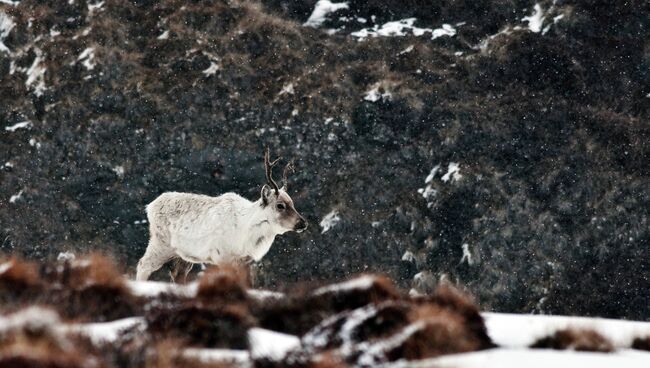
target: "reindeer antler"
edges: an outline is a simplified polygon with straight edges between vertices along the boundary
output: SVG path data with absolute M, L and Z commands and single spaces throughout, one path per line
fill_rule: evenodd
M 294 169 L 293 160 L 291 160 L 285 167 L 284 171 L 283 172 L 283 187 L 286 192 L 288 189 L 288 184 L 287 175 L 289 171 L 292 172 L 296 171 Z
M 277 164 L 281 157 L 279 157 L 275 160 L 272 162 L 270 162 L 270 154 L 269 149 L 270 148 L 266 147 L 264 159 L 266 176 L 268 184 L 273 188 L 277 196 L 278 193 L 279 195 L 279 188 L 276 182 L 273 180 L 272 175 L 272 171 L 273 167 Z

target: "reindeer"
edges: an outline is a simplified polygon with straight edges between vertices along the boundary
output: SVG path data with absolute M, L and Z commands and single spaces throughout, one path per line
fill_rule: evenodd
M 232 192 L 215 197 L 196 194 L 172 192 L 163 193 L 146 207 L 150 233 L 149 244 L 143 256 L 138 262 L 136 280 L 147 280 L 151 274 L 170 260 L 179 258 L 190 263 L 185 273 L 186 277 L 194 263 L 218 264 L 245 261 L 259 261 L 269 250 L 276 236 L 289 231 L 303 232 L 307 227 L 307 222 L 295 209 L 292 199 L 287 193 L 287 173 L 291 168 L 291 162 L 286 166 L 283 173 L 283 187 L 279 188 L 272 176 L 272 170 L 281 158 L 271 161 L 268 147 L 264 156 L 265 171 L 267 182 L 261 189 L 261 198 L 252 202 Z

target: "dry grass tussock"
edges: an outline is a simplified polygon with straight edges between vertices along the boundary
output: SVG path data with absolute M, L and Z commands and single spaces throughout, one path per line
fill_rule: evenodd
M 610 341 L 599 333 L 593 330 L 585 330 L 565 329 L 556 332 L 552 335 L 540 339 L 530 346 L 534 348 L 549 348 L 559 350 L 594 351 L 595 352 L 610 352 L 614 351 L 614 346 Z

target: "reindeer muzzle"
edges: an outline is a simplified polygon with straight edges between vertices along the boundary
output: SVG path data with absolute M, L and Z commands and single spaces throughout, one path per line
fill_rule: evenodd
M 300 233 L 307 229 L 308 225 L 306 221 L 302 218 L 296 223 L 296 224 L 294 228 L 295 231 L 299 233 Z

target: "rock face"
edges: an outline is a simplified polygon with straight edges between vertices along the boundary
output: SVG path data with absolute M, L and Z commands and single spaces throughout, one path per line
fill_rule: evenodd
M 312 225 L 306 233 L 279 237 L 260 267 L 258 281 L 266 287 L 307 279 L 338 279 L 359 271 L 383 271 L 404 285 L 423 292 L 443 277 L 466 285 L 484 307 L 502 311 L 547 312 L 647 319 L 650 300 L 650 69 L 650 7 L 646 1 L 439 1 L 434 5 L 417 1 L 350 1 L 314 21 L 313 13 L 328 2 L 267 0 L 261 3 L 242 1 L 26 1 L 0 4 L 0 242 L 2 253 L 20 253 L 31 258 L 49 258 L 63 250 L 111 252 L 133 269 L 147 242 L 144 206 L 165 190 L 189 191 L 215 195 L 231 190 L 255 199 L 264 180 L 262 150 L 268 144 L 276 154 L 295 159 L 296 173 L 290 178 L 291 196 Z

